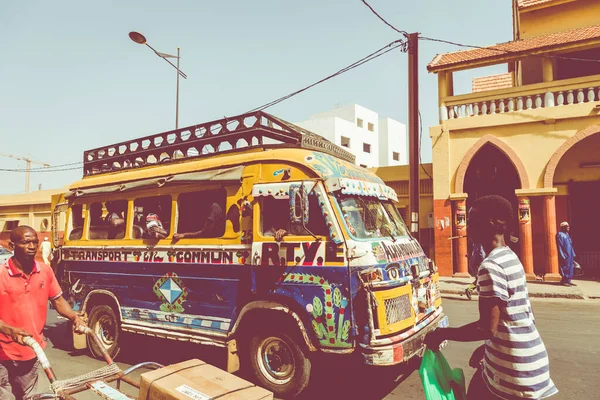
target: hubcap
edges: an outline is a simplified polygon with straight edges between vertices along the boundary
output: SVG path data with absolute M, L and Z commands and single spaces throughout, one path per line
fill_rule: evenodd
M 295 371 L 295 366 L 293 353 L 287 344 L 279 338 L 275 337 L 269 337 L 262 340 L 258 348 L 258 361 L 259 367 L 263 375 L 270 381 L 275 384 L 282 385 L 291 381 Z
M 114 343 L 116 335 L 116 328 L 113 323 L 110 317 L 106 316 L 101 316 L 94 326 L 94 330 L 96 334 L 100 339 L 100 341 L 105 348 L 110 348 Z

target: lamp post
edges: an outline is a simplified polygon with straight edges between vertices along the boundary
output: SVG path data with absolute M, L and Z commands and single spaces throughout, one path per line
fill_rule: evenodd
M 130 39 L 136 43 L 145 45 L 149 48 L 158 56 L 164 60 L 177 70 L 176 97 L 176 115 L 175 128 L 178 129 L 179 103 L 179 86 L 180 76 L 187 80 L 187 75 L 180 70 L 180 47 L 177 48 L 177 56 L 171 55 L 166 53 L 162 53 L 157 51 L 147 43 L 145 36 L 138 32 L 130 32 L 129 35 Z M 177 66 L 167 59 L 170 58 L 177 58 Z

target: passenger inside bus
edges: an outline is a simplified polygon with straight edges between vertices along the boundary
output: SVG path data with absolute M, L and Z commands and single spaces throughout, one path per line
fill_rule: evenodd
M 71 230 L 69 234 L 69 240 L 77 240 L 81 239 L 83 232 L 84 219 L 83 210 L 83 206 L 80 204 L 76 205 L 73 205 L 71 209 Z
M 329 232 L 316 197 L 313 193 L 309 197 L 309 220 L 305 228 L 302 224 L 296 223 L 292 223 L 290 219 L 290 208 L 288 199 L 276 199 L 272 197 L 265 197 L 262 204 L 263 216 L 263 235 L 266 237 L 274 237 L 276 241 L 281 241 L 286 235 L 303 236 L 327 236 Z
M 223 235 L 223 229 L 225 220 L 222 207 L 218 203 L 214 202 L 210 205 L 208 216 L 205 221 L 203 228 L 201 230 L 193 232 L 186 232 L 176 233 L 173 237 L 174 240 L 179 240 L 185 238 L 204 238 L 219 237 Z
M 137 199 L 134 204 L 135 214 L 134 237 L 138 238 L 141 237 L 147 239 L 161 240 L 167 237 L 169 231 L 171 211 L 171 201 L 170 196 L 160 196 L 158 197 L 152 197 Z
M 127 210 L 127 200 L 118 200 L 116 201 L 112 201 L 106 202 L 107 215 L 104 220 L 108 230 L 108 239 L 120 239 L 124 237 L 125 229 L 125 221 Z
M 215 238 L 222 237 L 225 232 L 225 216 L 224 209 L 226 201 L 226 193 L 224 189 L 215 189 L 181 194 L 178 199 L 178 212 L 179 216 L 178 221 L 177 232 L 173 237 L 174 242 L 184 238 Z

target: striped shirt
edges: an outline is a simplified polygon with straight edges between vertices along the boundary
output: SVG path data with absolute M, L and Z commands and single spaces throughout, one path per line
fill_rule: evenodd
M 539 399 L 548 397 L 559 392 L 550 378 L 547 351 L 535 326 L 533 312 L 530 304 L 523 266 L 514 252 L 508 247 L 501 247 L 493 250 L 481 264 L 478 271 L 479 294 L 481 298 L 497 298 L 501 300 L 500 319 L 496 335 L 485 342 L 485 356 L 483 362 L 483 377 L 490 391 L 500 398 L 507 399 Z

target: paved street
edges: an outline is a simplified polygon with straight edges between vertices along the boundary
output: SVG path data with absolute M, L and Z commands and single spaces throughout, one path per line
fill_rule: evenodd
M 582 399 L 595 398 L 598 392 L 593 383 L 600 372 L 600 317 L 598 301 L 536 299 L 533 303 L 538 328 L 548 348 L 551 362 L 551 374 L 560 392 L 554 399 Z M 353 398 L 368 399 L 424 399 L 418 372 L 409 368 L 374 368 L 362 367 L 346 360 L 342 363 L 315 363 L 315 382 L 302 398 L 309 399 Z M 118 357 L 122 367 L 151 359 L 165 364 L 181 361 L 194 356 L 216 364 L 222 361 L 217 350 L 166 341 L 135 336 L 127 339 L 125 349 Z M 83 354 L 72 353 L 63 339 L 67 331 L 66 323 L 56 320 L 55 313 L 51 312 L 47 334 L 50 339 L 47 353 L 59 378 L 67 378 L 99 367 L 103 364 Z M 458 300 L 445 300 L 445 308 L 453 327 L 472 321 L 477 312 L 477 303 Z M 452 343 L 444 352 L 451 366 L 463 368 L 469 381 L 473 370 L 467 366 L 471 352 L 477 345 L 473 343 Z M 47 388 L 47 379 L 41 374 L 39 389 Z M 97 398 L 89 395 L 79 395 L 80 400 Z

